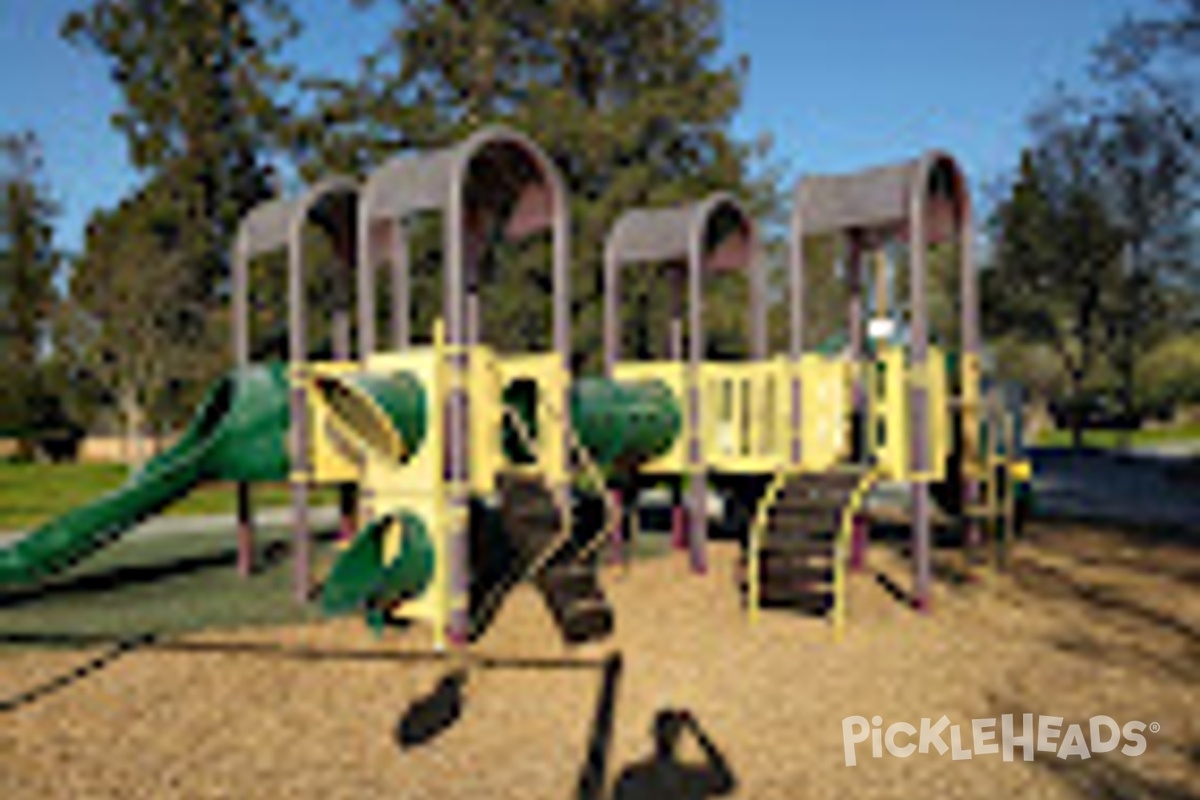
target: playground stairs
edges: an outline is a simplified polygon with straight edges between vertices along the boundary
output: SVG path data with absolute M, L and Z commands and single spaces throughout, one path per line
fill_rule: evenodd
M 834 601 L 835 562 L 839 535 L 844 515 L 864 475 L 864 470 L 842 467 L 828 472 L 791 475 L 783 483 L 768 510 L 761 540 L 743 550 L 739 569 L 740 583 L 743 593 L 747 593 L 749 584 L 749 559 L 756 558 L 759 578 L 759 605 L 766 608 L 786 608 L 813 615 L 824 615 L 831 611 Z
M 563 530 L 563 519 L 552 493 L 538 477 L 502 474 L 499 481 L 501 517 L 514 551 L 519 571 L 531 580 L 542 596 L 564 640 L 572 645 L 604 638 L 613 629 L 613 612 L 597 580 L 594 558 L 582 555 L 576 539 Z

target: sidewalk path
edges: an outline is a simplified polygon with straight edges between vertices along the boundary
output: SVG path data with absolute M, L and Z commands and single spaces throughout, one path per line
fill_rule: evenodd
M 125 537 L 142 539 L 178 535 L 192 535 L 214 533 L 233 533 L 236 529 L 236 521 L 233 514 L 175 516 L 161 515 L 150 518 L 128 533 Z M 291 521 L 291 509 L 286 507 L 275 507 L 256 511 L 255 519 L 259 529 L 288 526 Z M 316 528 L 328 527 L 337 524 L 337 510 L 332 507 L 319 507 L 310 510 L 310 522 Z M 25 536 L 27 531 L 0 531 L 0 547 L 6 546 Z

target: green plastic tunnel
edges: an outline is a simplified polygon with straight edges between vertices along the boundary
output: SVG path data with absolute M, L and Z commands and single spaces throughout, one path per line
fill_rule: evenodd
M 401 600 L 416 597 L 427 587 L 434 573 L 435 553 L 427 528 L 419 516 L 404 510 L 377 519 L 368 524 L 336 562 L 322 588 L 321 601 L 323 610 L 330 614 L 340 614 L 383 607 Z M 399 553 L 389 561 L 383 557 L 387 533 L 397 527 L 401 537 Z
M 572 422 L 582 443 L 599 463 L 605 466 L 642 462 L 663 454 L 671 448 L 682 430 L 682 412 L 677 399 L 666 384 L 654 380 L 630 382 L 620 382 L 602 378 L 580 379 L 572 384 L 570 401 Z

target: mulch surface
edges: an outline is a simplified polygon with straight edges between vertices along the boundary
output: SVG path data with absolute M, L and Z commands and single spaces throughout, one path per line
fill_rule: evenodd
M 973 583 L 940 582 L 931 615 L 918 615 L 897 601 L 886 585 L 908 585 L 908 566 L 888 549 L 873 547 L 867 571 L 851 579 L 848 637 L 835 647 L 827 622 L 774 611 L 748 626 L 732 577 L 735 547 L 715 543 L 708 577 L 690 576 L 683 557 L 660 558 L 605 572 L 603 581 L 617 612 L 617 632 L 609 641 L 569 650 L 560 645 L 542 602 L 524 587 L 513 594 L 486 637 L 461 661 L 430 655 L 428 632 L 417 627 L 376 638 L 353 619 L 301 627 L 212 632 L 173 640 L 71 650 L 0 650 L 0 797 L 9 798 L 403 798 L 738 797 L 758 798 L 1011 797 L 1200 798 L 1200 541 L 1176 540 L 1161 545 L 1086 527 L 1040 526 L 1016 551 L 1008 573 Z M 984 754 L 962 762 L 934 753 L 872 759 L 868 742 L 858 746 L 858 766 L 845 766 L 841 722 L 850 715 L 881 716 L 884 724 L 949 716 L 969 742 L 972 720 L 1008 713 L 1050 715 L 1085 724 L 1093 714 L 1157 724 L 1141 757 L 1099 752 L 1086 760 L 1039 752 L 1032 764 Z M 655 733 L 686 717 L 674 754 L 655 758 Z

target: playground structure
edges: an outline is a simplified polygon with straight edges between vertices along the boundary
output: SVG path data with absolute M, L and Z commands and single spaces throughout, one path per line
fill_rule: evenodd
M 359 184 L 340 176 L 323 180 L 295 199 L 271 200 L 247 213 L 232 254 L 235 374 L 218 385 L 183 438 L 122 491 L 46 525 L 0 556 L 0 580 L 35 580 L 66 567 L 207 478 L 238 482 L 239 569 L 253 571 L 252 481 L 286 479 L 291 486 L 295 595 L 306 602 L 314 592 L 309 494 L 316 485 L 339 486 L 346 546 L 319 585 L 322 606 L 330 612 L 362 612 L 375 627 L 395 618 L 427 623 L 437 648 L 478 636 L 515 582 L 532 581 L 567 642 L 603 637 L 614 623 L 596 572 L 606 543 L 620 541 L 630 490 L 666 481 L 673 491 L 672 536 L 686 545 L 694 571 L 705 572 L 709 493 L 715 487 L 753 508 L 738 577 L 752 619 L 762 607 L 784 605 L 831 614 L 839 636 L 844 623 L 846 573 L 865 547 L 864 499 L 878 480 L 905 481 L 912 486 L 913 603 L 929 608 L 931 485 L 962 518 L 969 549 L 978 548 L 980 525 L 1013 513 L 1014 479 L 1020 477 L 1019 442 L 1003 407 L 983 404 L 976 287 L 970 251 L 970 204 L 964 177 L 950 156 L 934 153 L 904 164 L 854 175 L 803 179 L 796 189 L 788 274 L 789 352 L 767 355 L 766 277 L 755 224 L 735 198 L 722 192 L 674 208 L 634 209 L 618 218 L 605 244 L 604 376 L 572 377 L 568 191 L 553 162 L 532 139 L 510 129 L 491 126 L 448 148 L 389 160 Z M 491 242 L 550 235 L 551 328 L 545 352 L 499 354 L 481 340 L 483 262 Z M 832 233 L 845 243 L 850 294 L 848 353 L 826 354 L 804 350 L 804 237 Z M 672 315 L 668 358 L 652 361 L 621 360 L 620 274 L 630 264 L 662 264 L 678 288 Z M 281 249 L 287 253 L 288 366 L 253 365 L 250 355 L 251 260 Z M 702 303 L 704 276 L 721 270 L 744 270 L 749 276 L 749 357 L 734 362 L 706 359 Z M 427 342 L 415 343 L 411 324 L 409 224 L 422 213 L 441 217 L 442 310 Z M 953 371 L 947 353 L 928 341 L 925 249 L 944 240 L 956 243 L 961 279 L 961 348 Z M 332 359 L 312 358 L 306 302 L 309 226 L 325 231 L 333 253 Z M 866 261 L 876 259 L 874 318 L 885 320 L 888 247 L 907 242 L 911 290 L 906 324 L 864 342 Z M 388 266 L 389 344 L 378 344 L 378 272 Z

